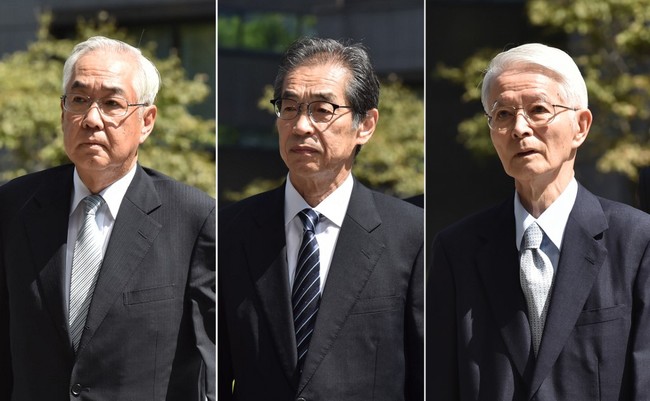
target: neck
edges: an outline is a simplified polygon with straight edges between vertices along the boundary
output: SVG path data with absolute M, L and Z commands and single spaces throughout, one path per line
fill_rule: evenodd
M 515 186 L 521 202 L 524 207 L 534 218 L 538 218 L 562 193 L 567 187 L 574 176 L 572 169 L 569 174 L 558 175 L 549 180 L 543 176 L 536 177 L 530 180 L 515 180 Z
M 348 176 L 349 172 L 345 173 L 347 174 L 336 176 L 335 179 L 294 179 L 290 173 L 289 179 L 296 190 L 311 207 L 315 207 L 342 185 L 345 180 Z

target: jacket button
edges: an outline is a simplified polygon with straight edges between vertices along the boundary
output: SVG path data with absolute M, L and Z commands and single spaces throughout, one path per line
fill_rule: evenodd
M 71 394 L 76 397 L 77 397 L 81 394 L 82 388 L 83 387 L 79 384 L 74 384 L 71 388 Z

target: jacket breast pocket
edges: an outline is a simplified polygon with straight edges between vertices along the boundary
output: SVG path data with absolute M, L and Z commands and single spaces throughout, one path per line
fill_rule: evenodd
M 127 292 L 123 294 L 123 300 L 125 305 L 133 305 L 167 300 L 175 298 L 175 287 L 172 283 L 172 285 L 143 289 Z
M 629 318 L 630 312 L 630 308 L 626 305 L 617 305 L 615 306 L 591 310 L 583 310 L 579 316 L 575 326 L 588 325 L 607 322 L 620 319 Z
M 403 298 L 399 296 L 392 296 L 388 297 L 384 297 L 361 299 L 357 301 L 350 314 L 357 314 L 376 313 L 397 310 L 403 308 L 404 302 Z

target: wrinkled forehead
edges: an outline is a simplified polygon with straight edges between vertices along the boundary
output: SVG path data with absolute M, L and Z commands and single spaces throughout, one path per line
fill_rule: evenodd
M 564 99 L 560 77 L 556 74 L 544 68 L 532 66 L 516 67 L 505 69 L 493 78 L 488 97 L 488 104 L 491 105 L 497 103 L 509 105 L 514 102 L 518 104 L 540 101 L 551 102 L 559 101 Z

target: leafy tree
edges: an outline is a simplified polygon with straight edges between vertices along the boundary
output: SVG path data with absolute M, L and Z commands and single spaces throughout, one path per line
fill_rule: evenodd
M 353 171 L 356 177 L 374 188 L 399 197 L 405 197 L 422 193 L 424 189 L 424 104 L 419 95 L 396 80 L 382 83 L 379 108 L 380 112 L 377 128 L 371 139 L 358 154 Z M 233 201 L 241 199 L 272 188 L 280 184 L 284 176 L 277 179 L 257 179 L 248 184 L 241 192 L 225 191 L 224 198 Z M 273 106 L 267 101 L 273 97 L 273 88 L 267 85 L 257 107 L 273 112 Z
M 569 52 L 581 69 L 589 90 L 590 108 L 594 114 L 594 121 L 591 129 L 589 142 L 595 152 L 601 156 L 597 165 L 602 172 L 619 171 L 633 179 L 637 178 L 639 167 L 650 165 L 650 55 L 650 8 L 646 0 L 528 0 L 527 11 L 531 24 L 545 28 L 548 35 L 565 34 L 568 39 Z M 440 76 L 466 86 L 463 101 L 480 101 L 480 89 L 478 85 L 491 57 L 497 53 L 498 49 L 484 49 L 469 58 L 459 67 L 438 66 L 437 71 Z M 459 124 L 459 139 L 468 148 L 479 153 L 493 152 L 481 106 L 481 112 Z
M 95 35 L 101 35 L 136 44 L 124 29 L 119 29 L 111 18 L 102 12 L 97 21 L 79 20 L 75 39 L 56 39 L 49 32 L 51 16 L 46 14 L 41 17 L 37 40 L 28 46 L 27 51 L 18 51 L 3 58 L 0 63 L 0 148 L 3 159 L 0 180 L 4 181 L 26 173 L 69 162 L 63 148 L 60 103 L 63 65 L 75 44 Z M 162 77 L 162 87 L 156 101 L 159 110 L 156 125 L 152 134 L 140 149 L 139 159 L 141 163 L 169 174 L 176 178 L 215 195 L 215 122 L 189 114 L 188 107 L 205 99 L 210 92 L 204 76 L 198 75 L 191 79 L 186 77 L 179 58 L 174 53 L 164 60 L 154 57 L 155 43 L 150 43 L 141 48 L 143 53 L 155 63 Z
M 260 14 L 234 15 L 220 15 L 218 23 L 219 41 L 220 47 L 253 49 L 261 51 L 272 51 L 281 52 L 285 49 L 298 37 L 315 26 L 316 18 L 312 15 L 300 15 L 277 13 L 258 13 Z

